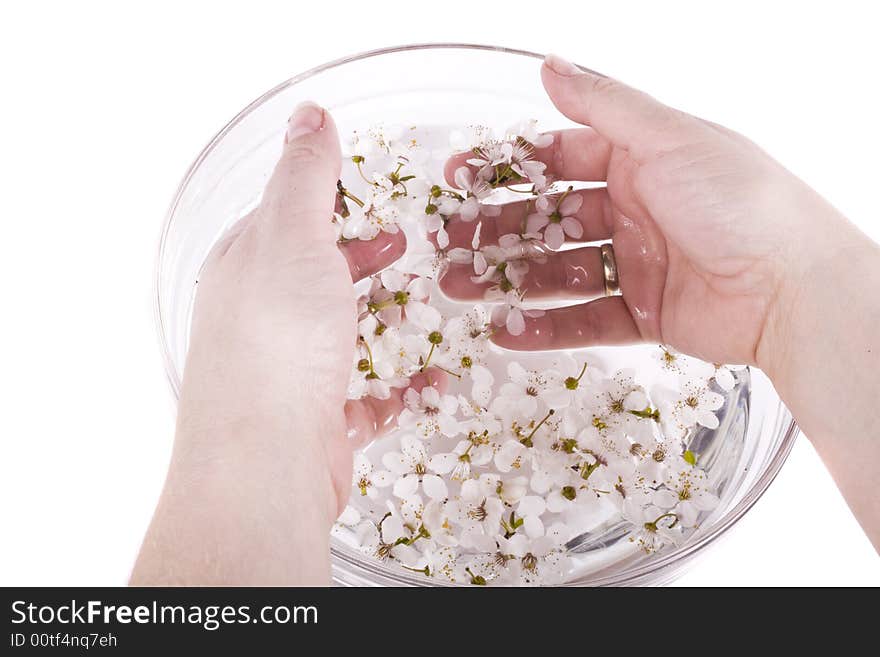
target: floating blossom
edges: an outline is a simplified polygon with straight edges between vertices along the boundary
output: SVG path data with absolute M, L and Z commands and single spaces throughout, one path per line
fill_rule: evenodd
M 468 159 L 468 164 L 477 168 L 477 179 L 487 181 L 492 188 L 508 184 L 530 182 L 541 188 L 546 187 L 546 178 L 543 174 L 546 168 L 545 164 L 534 159 L 535 154 L 533 145 L 521 137 L 517 136 L 508 140 L 488 143 L 473 149 L 475 157 Z
M 406 315 L 407 306 L 411 308 L 418 304 L 423 305 L 429 301 L 430 293 L 430 282 L 423 277 L 411 275 L 392 269 L 388 269 L 371 278 L 371 287 L 368 293 L 359 300 L 358 311 L 361 316 L 370 313 L 374 315 L 380 323 L 386 327 L 399 328 Z
M 394 560 L 413 568 L 419 562 L 421 555 L 410 543 L 413 537 L 397 515 L 388 514 L 378 525 L 370 522 L 365 523 L 360 532 L 360 546 L 363 551 L 381 561 Z
M 657 506 L 675 513 L 681 523 L 686 527 L 696 527 L 699 513 L 713 510 L 719 503 L 719 499 L 710 489 L 707 475 L 701 470 L 681 460 L 677 467 L 671 470 L 667 476 L 665 483 L 665 489 L 658 491 L 652 496 L 652 502 Z
M 528 370 L 515 361 L 511 361 L 507 367 L 508 381 L 501 386 L 496 402 L 496 407 L 501 414 L 517 413 L 522 416 L 530 418 L 538 416 L 540 412 L 546 412 L 550 406 L 546 401 L 555 399 L 551 393 L 554 389 L 559 378 L 557 373 L 551 370 L 541 371 Z
M 682 535 L 681 531 L 682 527 L 676 514 L 661 509 L 653 505 L 643 506 L 637 503 L 629 503 L 624 506 L 624 517 L 631 522 L 635 531 L 628 539 L 644 552 L 650 554 L 668 545 L 674 545 L 680 542 Z
M 500 529 L 502 515 L 505 510 L 505 505 L 497 495 L 491 481 L 483 479 L 468 479 L 462 483 L 460 496 L 450 504 L 450 517 L 461 529 L 461 546 L 483 552 L 492 551 L 496 546 L 496 538 Z
M 375 470 L 367 456 L 361 453 L 355 456 L 353 467 L 353 485 L 359 492 L 363 496 L 368 496 L 374 500 L 378 495 L 378 488 L 384 488 L 393 484 L 393 476 L 388 471 L 382 470 Z
M 535 309 L 527 309 L 523 307 L 523 298 L 517 291 L 512 291 L 505 294 L 503 302 L 494 307 L 492 313 L 492 323 L 496 326 L 504 326 L 509 334 L 515 336 L 521 335 L 525 330 L 525 318 L 535 318 L 543 316 L 545 314 L 543 310 Z
M 434 463 L 429 459 L 427 450 L 422 442 L 410 435 L 405 435 L 401 440 L 401 452 L 388 452 L 383 457 L 382 462 L 389 471 L 398 477 L 393 486 L 393 495 L 406 500 L 417 494 L 420 485 L 428 497 L 434 500 L 442 500 L 447 497 L 448 491 L 445 481 L 434 471 Z
M 419 392 L 411 388 L 407 389 L 404 395 L 405 408 L 401 412 L 398 419 L 400 428 L 414 428 L 422 438 L 431 438 L 439 434 L 446 436 L 455 436 L 459 431 L 459 424 L 454 416 L 458 408 L 458 401 L 451 395 L 441 395 L 434 386 L 426 386 Z
M 511 135 L 515 138 L 517 137 L 529 143 L 536 149 L 540 149 L 547 148 L 553 144 L 555 136 L 551 133 L 540 133 L 537 128 L 538 123 L 536 119 L 531 119 L 518 123 L 507 130 L 507 134 Z
M 746 369 L 746 365 L 729 365 L 713 364 L 715 371 L 713 375 L 715 381 L 720 388 L 726 392 L 730 392 L 735 386 L 737 382 L 737 373 Z
M 551 585 L 560 583 L 564 578 L 567 567 L 567 559 L 551 537 L 543 536 L 531 539 L 521 534 L 517 534 L 508 539 L 504 538 L 500 539 L 499 552 L 507 558 L 505 565 L 512 583 L 516 583 L 524 585 L 535 585 L 540 584 Z
M 540 195 L 535 202 L 535 212 L 529 215 L 527 219 L 527 232 L 540 235 L 543 230 L 543 238 L 549 248 L 558 249 L 563 245 L 566 236 L 575 239 L 580 239 L 583 235 L 583 226 L 575 215 L 582 205 L 583 199 L 581 195 L 571 193 L 572 187 L 556 200 L 545 195 Z
M 369 396 L 379 399 L 389 399 L 392 388 L 401 388 L 409 384 L 409 379 L 404 375 L 405 367 L 401 361 L 405 354 L 401 345 L 392 330 L 383 332 L 381 336 L 376 333 L 379 324 L 372 316 L 358 324 L 362 336 L 358 343 L 354 359 L 354 368 L 348 390 L 348 398 L 359 399 L 365 396 Z
M 666 402 L 668 417 L 667 424 L 677 426 L 679 430 L 683 432 L 697 424 L 710 429 L 717 429 L 720 422 L 714 413 L 724 405 L 724 398 L 719 394 L 713 391 L 704 383 L 697 383 L 691 380 L 687 380 L 682 383 L 682 388 L 673 393 L 672 398 Z
M 497 217 L 501 211 L 501 206 L 492 205 L 485 202 L 487 198 L 493 191 L 491 186 L 484 180 L 475 176 L 468 167 L 460 167 L 455 171 L 454 178 L 457 187 L 467 193 L 467 198 L 458 206 L 457 211 L 461 219 L 466 222 L 474 221 L 480 215 L 487 217 Z

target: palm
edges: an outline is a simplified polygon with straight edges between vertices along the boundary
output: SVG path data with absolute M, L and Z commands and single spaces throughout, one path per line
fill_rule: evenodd
M 751 202 L 762 183 L 772 172 L 768 162 L 767 170 L 756 171 L 753 145 L 727 132 L 718 136 L 724 146 L 687 145 L 637 163 L 626 151 L 614 149 L 610 158 L 607 181 L 614 217 L 612 236 L 620 273 L 623 296 L 642 335 L 714 362 L 753 362 L 775 283 L 774 254 L 766 252 L 776 240 L 761 241 L 754 236 L 771 234 L 771 218 L 758 215 Z M 751 165 L 747 166 L 740 161 L 748 154 Z

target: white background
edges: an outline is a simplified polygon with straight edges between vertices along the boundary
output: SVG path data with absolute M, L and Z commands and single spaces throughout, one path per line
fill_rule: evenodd
M 15 3 L 5 8 L 0 33 L 0 187 L 4 229 L 0 261 L 2 355 L 0 392 L 0 584 L 124 584 L 161 484 L 173 433 L 173 408 L 161 365 L 152 316 L 154 252 L 167 203 L 186 167 L 212 135 L 245 104 L 282 80 L 328 60 L 366 49 L 423 41 L 474 42 L 556 52 L 645 89 L 663 100 L 745 132 L 824 194 L 876 239 L 880 239 L 878 94 L 875 68 L 880 59 L 875 19 L 840 1 L 815 8 L 809 3 L 539 3 L 305 2 L 293 0 L 282 3 L 143 3 Z M 733 532 L 679 582 L 690 585 L 880 585 L 880 563 L 809 444 L 802 437 L 776 483 Z

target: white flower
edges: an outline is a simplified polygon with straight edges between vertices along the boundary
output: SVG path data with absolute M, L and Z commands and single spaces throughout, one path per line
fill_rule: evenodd
M 715 414 L 724 404 L 724 397 L 710 390 L 707 384 L 699 384 L 692 381 L 685 381 L 679 390 L 675 391 L 674 395 L 671 399 L 667 400 L 666 413 L 661 413 L 661 418 L 666 422 L 667 426 L 676 426 L 683 433 L 697 424 L 712 429 L 718 428 L 719 420 Z
M 510 183 L 520 183 L 531 182 L 542 189 L 546 184 L 546 178 L 543 174 L 546 167 L 544 163 L 534 160 L 534 148 L 530 142 L 514 136 L 512 139 L 487 143 L 474 149 L 475 157 L 468 159 L 467 163 L 478 168 L 478 178 L 490 182 L 494 187 Z
M 484 203 L 485 199 L 493 192 L 492 188 L 485 180 L 474 176 L 473 172 L 467 167 L 459 167 L 454 174 L 454 179 L 457 187 L 467 193 L 467 197 L 458 208 L 458 212 L 461 219 L 466 222 L 472 221 L 481 215 L 488 217 L 497 217 L 501 211 L 501 206 Z
M 432 467 L 439 473 L 451 473 L 452 481 L 464 481 L 470 478 L 472 466 L 483 466 L 492 460 L 493 450 L 489 444 L 488 437 L 471 432 L 466 440 L 459 441 L 452 452 L 437 454 L 432 457 Z
M 530 478 L 530 487 L 536 493 L 543 496 L 548 494 L 552 488 L 557 487 L 561 488 L 569 483 L 571 470 L 571 458 L 564 453 L 548 451 L 533 453 L 532 464 L 532 474 Z
M 431 500 L 423 509 L 421 515 L 421 521 L 425 528 L 429 533 L 431 537 L 431 541 L 444 546 L 455 546 L 459 544 L 459 540 L 454 534 L 450 519 L 448 503 L 437 500 Z M 448 552 L 444 556 L 450 556 Z
M 554 136 L 550 133 L 540 133 L 537 129 L 537 120 L 531 118 L 530 120 L 522 121 L 509 128 L 506 133 L 514 137 L 519 137 L 528 142 L 537 149 L 541 149 L 549 147 L 554 142 Z
M 420 485 L 428 497 L 434 500 L 444 500 L 449 493 L 444 479 L 433 472 L 424 444 L 412 435 L 407 434 L 401 437 L 401 452 L 387 452 L 382 458 L 382 462 L 388 470 L 398 476 L 393 486 L 393 494 L 398 497 L 404 499 L 410 498 L 418 492 Z
M 595 384 L 599 377 L 599 371 L 595 364 L 591 364 L 585 356 L 581 362 L 566 353 L 558 357 L 552 367 L 559 374 L 554 379 L 554 387 L 544 396 L 550 406 L 557 409 L 568 407 L 584 396 L 587 389 Z
M 709 511 L 715 508 L 719 502 L 719 498 L 709 490 L 708 479 L 704 471 L 681 460 L 668 474 L 665 483 L 666 488 L 656 492 L 652 500 L 658 507 L 666 509 L 675 514 L 684 527 L 695 527 L 700 512 Z
M 463 128 L 457 128 L 450 131 L 449 138 L 449 145 L 453 151 L 469 151 L 493 140 L 493 133 L 490 127 L 482 125 L 470 125 Z
M 481 406 L 488 406 L 491 396 L 494 377 L 489 369 L 484 364 L 489 349 L 488 342 L 488 319 L 482 307 L 477 306 L 464 315 L 450 319 L 446 324 L 442 333 L 444 349 L 439 359 L 444 366 L 453 370 L 458 370 L 461 374 L 469 377 L 472 383 L 471 398 Z
M 418 434 L 425 438 L 431 438 L 436 435 L 454 436 L 459 433 L 459 424 L 454 416 L 458 408 L 458 400 L 451 395 L 442 395 L 432 386 L 425 386 L 419 393 L 412 388 L 407 389 L 404 395 L 405 408 L 400 413 L 398 423 L 401 428 L 415 428 Z
M 524 476 L 517 476 L 504 479 L 497 475 L 488 474 L 482 476 L 490 478 L 495 482 L 494 488 L 496 493 L 507 506 L 515 506 L 529 492 L 528 479 Z
M 543 536 L 531 539 L 521 534 L 516 534 L 508 539 L 502 537 L 499 541 L 499 552 L 506 557 L 506 567 L 511 578 L 514 582 L 527 585 L 551 585 L 560 583 L 564 578 L 567 565 L 567 559 L 551 537 Z
M 501 444 L 495 454 L 494 459 L 495 466 L 498 471 L 502 473 L 506 473 L 521 467 L 523 458 L 523 454 L 527 448 L 518 440 L 514 439 L 508 439 Z
M 643 388 L 635 382 L 635 372 L 631 370 L 619 370 L 612 377 L 594 381 L 590 387 L 589 392 L 584 396 L 579 410 L 602 434 L 619 438 L 622 446 L 625 442 L 624 437 L 628 437 L 636 442 L 646 443 L 652 440 L 655 427 L 660 415 L 656 409 L 651 408 L 648 397 Z
M 544 174 L 546 167 L 545 163 L 534 160 L 534 150 L 533 145 L 517 138 L 514 144 L 510 159 L 510 166 L 513 171 L 520 176 L 523 180 L 516 182 L 530 182 L 540 189 L 546 188 L 547 180 Z
M 498 238 L 498 246 L 505 261 L 513 262 L 522 261 L 536 262 L 542 264 L 547 262 L 548 251 L 540 234 L 529 232 L 523 233 L 511 233 L 503 235 Z M 522 277 L 528 271 L 528 267 L 521 267 Z M 522 279 L 515 284 L 521 285 Z
M 746 365 L 727 365 L 715 364 L 714 380 L 720 388 L 726 392 L 731 391 L 737 383 L 736 373 L 746 369 Z
M 526 495 L 521 498 L 516 510 L 516 515 L 523 520 L 522 528 L 528 537 L 532 538 L 543 536 L 545 529 L 541 517 L 547 508 L 544 498 L 540 496 L 532 495 Z
M 393 477 L 390 472 L 383 470 L 374 470 L 374 467 L 367 456 L 363 453 L 359 453 L 354 456 L 352 485 L 358 489 L 361 495 L 374 499 L 378 496 L 378 488 L 382 488 L 390 486 L 393 482 Z
M 360 543 L 361 549 L 381 561 L 392 558 L 409 567 L 414 567 L 418 562 L 421 556 L 418 550 L 402 541 L 408 541 L 412 538 L 411 534 L 404 525 L 400 517 L 394 514 L 389 514 L 377 525 L 370 522 L 365 523 L 361 530 Z
M 501 518 L 505 508 L 500 498 L 495 494 L 488 481 L 470 479 L 463 482 L 458 499 L 451 503 L 450 518 L 461 527 L 461 545 L 482 552 L 494 551 L 496 538 L 500 529 Z
M 364 306 L 363 311 L 375 313 L 379 319 L 387 326 L 398 328 L 406 315 L 407 309 L 413 307 L 417 304 L 425 305 L 430 299 L 430 281 L 423 277 L 415 276 L 393 269 L 386 269 L 374 278 L 368 297 Z
M 548 198 L 545 194 L 540 196 L 535 200 L 535 212 L 529 215 L 527 219 L 527 232 L 532 233 L 539 233 L 543 230 L 543 237 L 547 245 L 553 249 L 558 249 L 563 245 L 566 236 L 576 239 L 583 237 L 583 226 L 575 215 L 582 205 L 583 199 L 581 195 L 566 193 L 559 199 Z
M 430 234 L 436 234 L 435 238 L 439 249 L 446 249 L 449 244 L 449 236 L 446 228 L 448 216 L 458 210 L 461 204 L 453 199 L 451 205 L 447 202 L 439 207 L 435 205 L 433 212 L 426 214 L 425 225 L 426 231 Z
M 409 383 L 408 378 L 403 376 L 404 367 L 401 361 L 401 347 L 392 331 L 388 331 L 380 337 L 375 336 L 375 330 L 371 329 L 364 332 L 365 336 L 359 343 L 355 355 L 353 372 L 347 395 L 349 399 L 359 399 L 366 395 L 379 399 L 389 399 L 391 388 L 405 387 Z M 359 329 L 377 325 L 375 318 L 371 316 L 360 322 Z
M 525 317 L 534 318 L 544 316 L 544 311 L 539 309 L 525 309 L 523 306 L 523 298 L 517 291 L 511 291 L 505 295 L 503 303 L 495 306 L 492 311 L 492 323 L 496 326 L 504 326 L 510 335 L 516 336 L 522 334 L 525 330 Z
M 432 306 L 419 302 L 415 302 L 407 308 L 407 318 L 413 325 L 426 333 L 431 333 L 439 330 L 442 320 L 442 316 L 438 310 Z
M 502 432 L 503 426 L 498 417 L 489 409 L 459 394 L 459 409 L 463 418 L 461 422 L 461 427 L 462 432 L 472 432 L 476 434 L 484 434 L 491 438 L 496 436 Z
M 670 372 L 679 373 L 683 372 L 682 367 L 685 357 L 674 349 L 668 346 L 660 345 L 658 351 L 654 353 L 654 357 L 659 363 L 663 369 Z
M 629 451 L 637 460 L 637 470 L 633 480 L 639 485 L 648 488 L 655 487 L 664 481 L 668 470 L 674 459 L 674 454 L 671 446 L 662 440 L 653 440 L 650 444 L 633 443 Z
M 630 536 L 629 540 L 646 553 L 652 553 L 669 544 L 677 544 L 682 539 L 681 527 L 675 514 L 667 512 L 653 505 L 644 506 L 637 503 L 626 503 L 624 507 L 624 517 L 634 525 L 634 534 Z
M 486 143 L 479 147 L 473 149 L 475 156 L 468 159 L 467 163 L 478 168 L 479 173 L 478 177 L 488 181 L 495 176 L 494 168 L 500 165 L 508 165 L 510 164 L 514 146 L 511 140 L 495 141 Z
M 379 232 L 397 233 L 399 229 L 398 223 L 399 211 L 395 204 L 380 192 L 367 197 L 363 207 L 352 207 L 350 216 L 344 220 L 342 235 L 345 239 L 352 239 L 369 240 L 375 238 Z
M 558 378 L 558 374 L 551 370 L 541 372 L 527 369 L 515 361 L 510 361 L 507 367 L 509 380 L 500 387 L 498 396 L 495 401 L 498 410 L 502 415 L 516 413 L 530 419 L 543 415 L 550 406 L 546 400 L 547 396 L 552 398 L 551 392 L 555 388 Z

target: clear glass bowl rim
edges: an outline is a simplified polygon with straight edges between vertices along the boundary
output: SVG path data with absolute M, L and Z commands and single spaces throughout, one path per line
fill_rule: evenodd
M 438 42 L 412 44 L 375 49 L 343 57 L 310 69 L 283 82 L 260 96 L 244 108 L 217 133 L 203 149 L 190 166 L 180 183 L 166 214 L 161 233 L 155 271 L 155 317 L 166 373 L 176 400 L 179 396 L 180 380 L 169 349 L 164 327 L 160 290 L 161 267 L 167 238 L 178 204 L 193 175 L 219 142 L 249 114 L 267 100 L 306 79 L 351 62 L 386 55 L 417 50 L 448 50 L 452 49 L 497 52 L 543 60 L 545 55 L 525 50 L 483 44 Z M 761 476 L 744 496 L 722 519 L 695 542 L 670 551 L 643 565 L 626 570 L 622 574 L 591 579 L 589 584 L 619 586 L 640 581 L 676 562 L 688 561 L 722 537 L 761 497 L 776 477 L 787 458 L 799 433 L 799 428 L 794 420 L 790 419 L 778 448 Z M 427 582 L 422 578 L 404 573 L 393 573 L 375 568 L 367 561 L 354 561 L 347 555 L 331 547 L 332 555 L 366 575 L 372 574 L 378 579 L 402 585 L 426 586 Z M 566 585 L 577 585 L 577 581 L 571 581 Z

